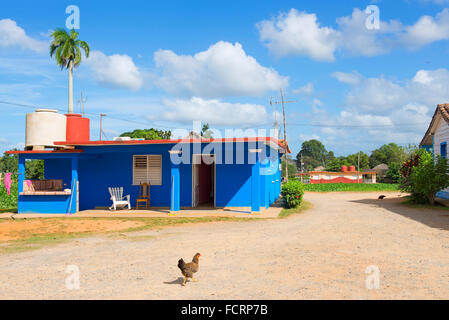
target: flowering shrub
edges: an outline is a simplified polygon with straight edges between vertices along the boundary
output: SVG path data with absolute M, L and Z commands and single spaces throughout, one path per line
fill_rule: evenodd
M 285 200 L 285 206 L 288 208 L 293 208 L 297 207 L 301 204 L 303 197 L 304 192 L 304 188 L 303 184 L 299 181 L 295 180 L 290 180 L 289 182 L 285 183 L 282 187 L 281 192 Z
M 448 187 L 449 185 L 448 164 L 447 159 L 441 158 L 438 154 L 434 159 L 431 153 L 421 149 L 412 156 L 410 160 L 406 161 L 401 168 L 401 191 L 410 192 L 413 201 L 419 203 L 426 203 L 434 204 L 435 198 L 437 192 Z

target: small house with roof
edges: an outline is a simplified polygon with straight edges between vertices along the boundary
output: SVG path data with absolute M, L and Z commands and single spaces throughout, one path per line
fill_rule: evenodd
M 193 137 L 177 139 L 159 140 L 140 140 L 124 139 L 91 141 L 89 135 L 89 119 L 75 114 L 61 115 L 52 110 L 40 110 L 27 115 L 26 149 L 22 151 L 8 151 L 9 154 L 19 154 L 19 180 L 18 213 L 75 213 L 82 210 L 111 207 L 111 196 L 107 188 L 123 188 L 124 194 L 130 195 L 132 208 L 136 206 L 136 200 L 139 196 L 140 183 L 150 183 L 150 208 L 170 208 L 174 213 L 182 208 L 193 208 L 204 205 L 213 208 L 239 208 L 248 212 L 258 212 L 274 203 L 279 198 L 281 185 L 280 158 L 289 149 L 284 142 L 273 137 L 236 138 L 222 139 L 197 139 Z M 43 159 L 45 180 L 39 181 L 25 180 L 26 159 Z

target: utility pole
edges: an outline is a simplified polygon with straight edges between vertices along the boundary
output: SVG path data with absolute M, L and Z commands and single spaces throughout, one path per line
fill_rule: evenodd
M 359 183 L 359 179 L 360 167 L 360 150 L 358 153 L 358 161 L 357 176 L 357 183 Z
M 281 87 L 280 91 L 281 97 L 281 102 L 272 102 L 270 99 L 270 104 L 282 104 L 283 114 L 283 122 L 284 138 L 284 142 L 287 147 L 286 125 L 285 116 L 285 104 L 287 103 L 291 103 L 296 102 L 298 101 L 286 101 L 284 100 L 283 91 Z M 288 182 L 288 165 L 287 152 L 285 152 L 285 182 Z
M 274 122 L 275 134 L 275 138 L 278 139 L 278 125 L 276 112 L 273 106 L 272 96 L 270 96 L 270 105 L 274 113 L 275 120 Z
M 101 142 L 102 138 L 102 118 L 106 116 L 106 114 L 101 113 L 100 116 L 100 128 L 99 139 Z

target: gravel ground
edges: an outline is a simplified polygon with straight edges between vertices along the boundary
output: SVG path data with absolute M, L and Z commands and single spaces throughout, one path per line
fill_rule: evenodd
M 167 228 L 159 231 L 146 231 L 127 235 L 120 239 L 98 237 L 82 239 L 34 251 L 0 255 L 0 299 L 259 299 L 449 299 L 449 211 L 414 209 L 401 206 L 397 193 L 388 193 L 385 200 L 377 200 L 378 193 L 307 193 L 305 198 L 315 206 L 304 214 L 277 220 L 202 224 Z M 177 264 L 178 258 L 190 259 L 196 251 L 201 253 L 198 283 L 188 282 L 185 288 L 180 285 L 182 280 Z M 65 282 L 67 265 L 77 265 L 80 270 L 80 290 L 67 290 Z M 366 268 L 375 265 L 380 271 L 379 289 L 368 290 L 366 286 Z

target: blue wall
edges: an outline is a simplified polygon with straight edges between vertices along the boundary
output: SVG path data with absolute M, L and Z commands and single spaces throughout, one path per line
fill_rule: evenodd
M 120 146 L 96 147 L 87 147 L 80 161 L 80 168 L 79 172 L 80 180 L 80 210 L 92 209 L 96 207 L 109 207 L 111 203 L 108 187 L 124 187 L 124 195 L 130 194 L 132 207 L 136 205 L 136 200 L 139 195 L 139 185 L 132 185 L 133 161 L 133 155 L 146 154 L 162 154 L 162 185 L 152 185 L 150 188 L 150 206 L 155 207 L 170 207 L 171 176 L 170 157 L 168 152 L 173 145 L 166 144 L 164 145 Z M 180 196 L 181 206 L 192 206 L 192 180 L 191 165 L 180 164 L 179 168 L 180 172 L 181 193 Z
M 45 162 L 45 178 L 50 179 L 63 179 L 66 188 L 70 188 L 72 176 L 77 172 L 79 179 L 79 210 L 93 209 L 97 207 L 109 207 L 111 203 L 108 187 L 124 187 L 124 195 L 130 194 L 133 208 L 139 195 L 139 185 L 132 185 L 133 162 L 133 155 L 146 154 L 162 154 L 162 185 L 152 185 L 150 192 L 150 206 L 155 207 L 170 207 L 171 197 L 171 164 L 169 151 L 173 148 L 174 144 L 94 146 L 77 147 L 85 152 L 73 156 L 79 158 L 78 170 L 74 173 L 72 169 L 72 158 L 46 157 Z M 264 144 L 257 146 L 263 150 L 258 154 L 260 158 L 259 183 L 258 188 L 260 196 L 252 196 L 252 183 L 258 180 L 252 179 L 252 168 L 254 164 L 248 163 L 248 148 L 255 148 L 247 143 L 227 143 L 228 147 L 232 146 L 234 151 L 232 159 L 233 164 L 225 164 L 225 145 L 222 150 L 211 148 L 211 144 L 202 144 L 197 150 L 188 144 L 184 146 L 193 149 L 189 154 L 202 152 L 206 154 L 215 153 L 217 158 L 221 158 L 222 164 L 216 163 L 216 179 L 215 202 L 217 207 L 252 207 L 252 197 L 259 200 L 260 207 L 269 207 L 280 195 L 280 185 L 279 155 L 277 150 L 272 149 Z M 21 196 L 19 200 L 19 212 L 54 212 L 65 213 L 71 196 Z M 192 207 L 192 164 L 179 164 L 180 182 L 180 207 Z M 244 157 L 242 164 L 236 164 L 237 156 L 236 148 L 243 150 Z M 31 158 L 41 158 L 45 155 L 35 154 Z M 265 159 L 269 156 L 272 151 L 272 158 Z M 76 197 L 71 201 L 76 204 Z
M 75 213 L 77 209 L 76 189 L 77 175 L 78 154 L 19 154 L 19 185 L 18 208 L 18 213 Z M 73 195 L 19 195 L 23 190 L 23 184 L 25 173 L 25 169 L 26 163 L 25 159 L 44 159 L 45 179 L 63 179 L 63 189 L 72 189 Z

